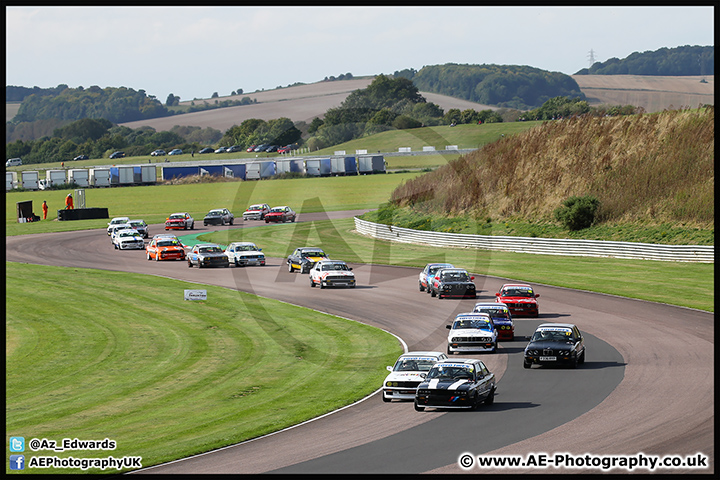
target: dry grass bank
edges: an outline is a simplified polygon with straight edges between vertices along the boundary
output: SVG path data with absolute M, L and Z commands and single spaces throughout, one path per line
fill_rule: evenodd
M 601 201 L 600 220 L 607 222 L 626 222 L 675 223 L 708 227 L 714 225 L 714 106 L 698 110 L 678 110 L 622 117 L 595 118 L 590 116 L 550 122 L 514 136 L 503 139 L 462 157 L 430 173 L 404 183 L 393 192 L 392 200 L 400 206 L 411 206 L 418 211 L 443 215 L 472 215 L 478 218 L 504 218 L 549 219 L 561 202 L 571 196 L 593 195 Z

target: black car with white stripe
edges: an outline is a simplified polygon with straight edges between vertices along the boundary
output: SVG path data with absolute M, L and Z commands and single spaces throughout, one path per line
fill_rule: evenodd
M 482 402 L 490 406 L 494 401 L 494 396 L 497 389 L 495 375 L 489 371 L 481 360 L 473 359 L 449 359 L 438 362 L 430 369 L 423 382 L 418 385 L 415 397 L 414 406 L 415 410 L 422 411 L 426 408 L 457 409 L 476 409 Z

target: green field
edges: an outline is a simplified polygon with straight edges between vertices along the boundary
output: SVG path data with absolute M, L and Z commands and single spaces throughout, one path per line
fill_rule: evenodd
M 86 207 L 108 207 L 109 216 L 127 216 L 144 219 L 148 224 L 161 223 L 172 213 L 188 211 L 198 222 L 211 208 L 229 208 L 239 218 L 250 203 L 267 203 L 272 206 L 288 205 L 301 214 L 313 212 L 378 208 L 401 182 L 416 176 L 421 172 L 359 176 L 228 182 L 205 184 L 141 186 L 85 189 Z M 51 221 L 50 217 L 57 218 L 57 210 L 64 207 L 64 198 L 71 190 L 30 191 L 6 193 L 6 235 L 12 235 L 96 228 L 105 228 L 109 220 L 103 219 L 68 221 Z M 35 212 L 40 213 L 43 199 L 49 204 L 49 221 L 18 224 L 16 217 L 16 202 L 32 201 Z
M 228 289 L 136 274 L 6 263 L 6 429 L 8 435 L 42 439 L 111 439 L 118 443 L 113 452 L 37 452 L 48 455 L 79 458 L 141 456 L 144 467 L 250 439 L 305 421 L 360 399 L 376 390 L 403 348 L 395 337 L 366 325 Z M 184 289 L 207 289 L 207 301 L 183 301 Z M 42 473 L 80 473 L 76 470 L 47 469 Z
M 475 149 L 506 136 L 510 136 L 541 124 L 539 121 L 525 122 L 491 123 L 479 125 L 473 124 L 464 124 L 453 127 L 447 126 L 441 126 L 402 130 L 393 130 L 361 138 L 313 152 L 313 154 L 331 155 L 336 151 L 345 151 L 349 154 L 354 154 L 356 150 L 366 150 L 369 154 L 379 152 L 397 152 L 400 147 L 410 147 L 413 152 L 422 152 L 424 147 L 433 147 L 437 150 L 443 150 L 448 146 L 455 146 L 459 149 Z M 395 157 L 387 157 L 391 159 Z

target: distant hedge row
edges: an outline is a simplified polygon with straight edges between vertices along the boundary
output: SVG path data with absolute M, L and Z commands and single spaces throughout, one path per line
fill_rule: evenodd
M 655 51 L 635 52 L 624 59 L 612 58 L 604 62 L 596 62 L 590 67 L 578 71 L 575 75 L 620 75 L 624 74 L 668 76 L 689 76 L 714 75 L 714 46 L 682 46 L 674 48 L 661 48 Z

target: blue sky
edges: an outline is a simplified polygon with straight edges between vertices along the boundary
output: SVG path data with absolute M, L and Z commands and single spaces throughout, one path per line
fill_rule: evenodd
M 30 87 L 79 86 L 126 87 L 144 91 L 164 102 L 170 92 L 184 100 L 210 97 L 215 91 L 222 97 L 240 88 L 246 93 L 302 82 L 309 83 L 346 73 L 361 76 L 447 63 L 524 65 L 570 74 L 589 66 L 591 50 L 596 61 L 627 57 L 630 53 L 689 45 L 714 45 L 714 6 L 667 7 L 195 7 L 6 7 L 6 84 Z

